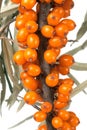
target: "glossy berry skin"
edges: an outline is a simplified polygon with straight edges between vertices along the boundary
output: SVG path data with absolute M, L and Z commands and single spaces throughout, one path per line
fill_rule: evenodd
M 27 21 L 31 20 L 36 21 L 37 21 L 37 13 L 32 9 L 27 10 L 25 13 L 24 11 L 24 16 Z
M 38 76 L 41 72 L 41 70 L 39 66 L 34 64 L 30 64 L 28 67 L 28 69 L 27 73 L 31 76 Z
M 58 93 L 58 101 L 61 102 L 66 103 L 70 101 L 70 96 L 69 95 L 65 95 L 60 93 Z
M 73 65 L 74 61 L 74 60 L 73 56 L 66 54 L 64 54 L 60 56 L 58 62 L 59 60 L 59 64 L 62 66 L 64 66 L 69 67 Z
M 59 75 L 55 73 L 51 73 L 47 75 L 45 80 L 46 84 L 50 87 L 55 87 L 58 83 L 59 79 Z
M 40 126 L 39 126 L 37 130 L 48 130 L 47 127 L 48 126 L 44 124 Z
M 58 65 L 58 70 L 60 74 L 65 75 L 69 74 L 69 67 Z
M 63 126 L 61 130 L 72 130 L 72 126 L 67 122 L 65 122 L 64 121 Z
M 64 0 L 53 0 L 54 2 L 58 4 L 62 4 Z
M 37 80 L 32 77 L 33 76 L 30 76 L 26 77 L 23 81 L 23 83 L 24 87 L 30 90 L 36 90 L 38 88 L 38 84 Z
M 62 94 L 67 95 L 71 92 L 72 88 L 73 87 L 69 84 L 61 84 L 58 89 L 58 92 Z
M 11 0 L 13 3 L 18 4 L 22 1 L 20 0 Z
M 47 50 L 44 52 L 44 57 L 45 61 L 49 64 L 52 64 L 56 62 L 57 55 L 55 51 L 51 49 Z
M 31 105 L 35 104 L 38 99 L 38 94 L 34 91 L 28 91 L 30 92 L 26 92 L 26 94 L 24 96 L 24 100 L 27 104 Z
M 47 117 L 47 114 L 46 113 L 42 111 L 39 111 L 35 113 L 34 116 L 35 121 L 40 122 L 44 121 Z
M 25 71 L 24 71 L 20 73 L 20 79 L 23 80 L 27 78 L 29 76 L 27 72 Z
M 65 110 L 61 110 L 63 109 L 59 110 L 58 115 L 61 119 L 65 121 L 69 120 L 70 116 L 69 112 Z
M 17 41 L 21 43 L 21 42 L 25 42 L 26 41 L 28 36 L 28 32 L 26 28 L 22 28 L 18 30 L 17 37 Z
M 55 100 L 54 103 L 54 108 L 57 109 L 62 109 L 68 105 L 68 103 L 66 102 L 62 102 L 58 100 Z
M 60 117 L 56 116 L 52 118 L 52 126 L 57 129 L 62 127 L 63 125 L 63 121 Z
M 72 0 L 65 0 L 64 5 L 63 3 L 63 8 L 66 9 L 70 9 L 74 7 L 74 1 Z
M 59 22 L 60 18 L 60 17 L 61 16 L 56 13 L 52 12 L 48 14 L 47 19 L 47 23 L 52 26 L 56 26 Z
M 57 14 L 59 14 L 60 18 L 63 18 L 64 14 L 64 9 L 61 7 L 54 7 L 52 11 L 53 12 Z
M 21 6 L 25 7 L 27 9 L 32 9 L 36 3 L 36 0 L 21 0 Z
M 50 38 L 48 42 L 51 47 L 56 48 L 60 48 L 64 45 L 62 44 L 63 42 L 63 41 L 61 37 L 55 36 L 52 38 Z
M 27 44 L 29 48 L 33 48 L 34 49 L 38 48 L 40 41 L 40 40 L 37 34 L 33 33 L 34 34 L 29 34 L 27 38 Z
M 79 118 L 76 116 L 72 117 L 69 121 L 69 122 L 72 127 L 76 127 L 80 122 Z
M 67 26 L 70 32 L 71 31 L 74 29 L 75 29 L 76 25 L 74 21 L 71 19 L 64 19 L 60 22 L 63 23 L 66 25 L 67 25 Z
M 26 50 L 25 48 L 24 56 L 26 60 L 26 61 L 31 62 L 33 62 L 37 60 L 37 51 L 35 49 L 27 48 Z
M 49 102 L 43 102 L 41 106 L 41 110 L 47 113 L 51 112 L 52 108 L 52 104 Z
M 55 27 L 55 31 L 57 36 L 63 37 L 67 36 L 67 35 L 69 31 L 68 26 L 62 23 L 60 23 L 56 26 Z
M 38 28 L 38 24 L 33 20 L 30 20 L 26 22 L 25 27 L 28 31 L 30 33 L 35 33 L 36 32 Z
M 16 52 L 15 53 L 13 57 L 13 61 L 18 65 L 23 65 L 26 61 L 24 55 L 24 50 L 20 50 Z
M 44 25 L 43 27 L 42 25 L 41 31 L 42 35 L 47 38 L 49 38 L 53 37 L 55 32 L 54 33 L 54 28 L 50 25 Z

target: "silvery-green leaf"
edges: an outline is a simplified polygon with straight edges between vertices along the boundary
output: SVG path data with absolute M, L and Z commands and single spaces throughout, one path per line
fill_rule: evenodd
M 28 117 L 18 123 L 13 126 L 12 126 L 7 129 L 11 129 L 16 127 L 20 125 L 29 120 L 33 118 L 33 115 L 32 115 Z
M 84 20 L 79 30 L 78 29 L 76 40 L 78 40 L 86 33 L 87 29 L 87 12 L 84 19 Z
M 25 104 L 24 100 L 21 100 L 17 109 L 17 113 L 18 112 L 22 109 Z
M 13 92 L 7 100 L 7 104 L 9 108 L 10 109 L 17 99 L 17 97 L 19 93 L 21 90 L 22 89 L 18 89 L 16 85 L 15 87 L 14 85 Z
M 1 114 L 1 110 L 2 104 L 5 98 L 6 88 L 6 82 L 3 68 L 3 64 L 1 60 L 0 61 L 0 81 L 2 89 L 1 87 L 0 90 L 0 112 Z

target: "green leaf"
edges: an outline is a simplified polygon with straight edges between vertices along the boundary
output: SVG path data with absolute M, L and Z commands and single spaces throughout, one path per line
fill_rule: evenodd
M 18 123 L 13 126 L 12 126 L 7 129 L 11 129 L 16 127 L 20 125 L 26 121 L 27 121 L 33 118 L 33 115 L 32 115 L 28 117 Z
M 22 109 L 25 104 L 24 100 L 21 100 L 19 105 L 17 109 L 17 113 L 18 112 Z
M 8 5 L 6 5 L 6 9 L 4 6 L 2 10 L 1 8 L 0 16 L 1 18 L 7 16 L 8 16 L 16 12 L 18 8 L 18 5 L 12 4 Z
M 3 68 L 3 63 L 0 57 L 0 82 L 2 85 L 0 86 L 2 86 L 0 94 L 0 113 L 3 113 L 1 112 L 2 104 L 5 98 L 6 88 L 6 82 Z
M 87 29 L 87 12 L 84 19 L 84 20 L 79 30 L 78 29 L 76 40 L 78 40 L 86 33 Z
M 15 86 L 14 85 L 13 92 L 10 96 L 6 101 L 7 101 L 7 105 L 9 109 L 11 108 L 17 99 L 17 97 L 19 93 L 19 92 L 22 90 L 17 88 L 19 87 Z

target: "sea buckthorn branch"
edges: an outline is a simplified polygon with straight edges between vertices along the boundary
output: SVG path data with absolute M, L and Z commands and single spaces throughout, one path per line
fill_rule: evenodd
M 13 56 L 13 60 L 17 65 L 21 65 L 23 72 L 20 73 L 20 78 L 23 85 L 27 90 L 23 98 L 26 103 L 30 105 L 34 105 L 35 104 L 39 101 L 41 102 L 40 109 L 40 110 L 35 113 L 34 112 L 33 118 L 38 122 L 42 122 L 46 120 L 47 125 L 38 127 L 38 130 L 44 129 L 53 130 L 61 129 L 61 130 L 65 129 L 68 124 L 68 129 L 72 129 L 73 125 L 76 129 L 76 127 L 79 123 L 79 121 L 78 117 L 74 114 L 74 119 L 69 117 L 70 112 L 61 110 L 67 106 L 70 100 L 70 96 L 72 89 L 73 83 L 74 83 L 72 79 L 71 78 L 65 79 L 59 79 L 59 73 L 63 75 L 67 75 L 69 72 L 70 67 L 72 66 L 74 62 L 74 58 L 70 55 L 66 54 L 60 56 L 60 49 L 64 47 L 66 45 L 67 41 L 67 34 L 74 29 L 76 25 L 74 21 L 71 19 L 66 19 L 66 17 L 70 15 L 70 10 L 73 6 L 74 4 L 73 0 L 42 0 L 36 1 L 38 0 L 32 0 L 32 2 L 29 0 L 12 0 L 13 3 L 20 4 L 20 5 L 18 9 L 19 10 L 19 14 L 16 19 L 15 26 L 18 31 L 16 36 L 18 42 L 21 47 Z M 35 12 L 32 8 L 37 4 L 39 4 L 39 10 L 36 8 Z M 66 115 L 67 113 L 68 117 L 66 118 L 65 114 Z M 76 122 L 72 122 L 72 120 L 75 121 L 76 119 Z M 67 12 L 66 10 L 68 10 L 68 14 Z M 63 115 L 61 115 L 62 113 L 63 111 Z M 60 19 L 63 18 L 63 20 Z M 57 62 L 58 64 L 55 63 Z M 55 97 L 53 96 L 56 95 Z

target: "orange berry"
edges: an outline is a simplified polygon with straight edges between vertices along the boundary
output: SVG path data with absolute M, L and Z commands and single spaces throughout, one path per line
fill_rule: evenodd
M 65 75 L 69 74 L 69 67 L 63 66 L 62 67 L 59 63 L 58 68 L 59 73 L 63 74 L 61 75 Z
M 72 0 L 65 0 L 63 6 L 64 9 L 70 9 L 74 7 L 74 1 Z
M 55 32 L 54 33 L 54 28 L 50 25 L 44 25 L 43 27 L 42 25 L 41 32 L 44 37 L 49 38 L 53 37 L 53 36 Z
M 63 125 L 63 121 L 60 117 L 56 116 L 52 118 L 52 126 L 57 129 L 62 127 Z
M 61 4 L 65 1 L 63 0 L 53 0 L 54 2 L 58 4 Z
M 70 78 L 66 78 L 64 79 L 63 79 L 61 83 L 64 84 L 62 83 L 67 84 L 73 85 L 74 83 L 74 81 Z
M 46 84 L 50 87 L 55 87 L 58 83 L 59 79 L 59 75 L 55 73 L 51 73 L 47 75 L 45 80 Z
M 28 32 L 26 28 L 20 28 L 22 29 L 18 30 L 17 37 L 18 42 L 25 42 L 26 41 L 28 36 Z
M 34 49 L 38 48 L 40 41 L 39 36 L 38 35 L 33 33 L 34 34 L 29 34 L 27 38 L 27 44 L 29 48 L 34 48 Z
M 69 123 L 72 127 L 76 127 L 80 122 L 79 118 L 77 116 L 73 116 L 69 119 L 68 123 L 69 121 Z
M 39 66 L 34 64 L 29 64 L 27 73 L 31 76 L 38 76 L 41 72 L 41 70 Z
M 13 57 L 14 62 L 18 65 L 23 65 L 26 61 L 24 57 L 24 50 L 20 50 L 16 52 L 15 53 Z
M 51 112 L 52 108 L 52 104 L 49 102 L 43 102 L 41 106 L 41 110 L 47 113 Z
M 62 43 L 62 38 L 57 36 L 52 37 L 54 38 L 50 38 L 48 42 L 51 47 L 56 48 L 60 48 L 64 45 Z
M 56 13 L 52 12 L 48 14 L 47 19 L 47 23 L 50 25 L 55 26 L 59 23 L 60 17 L 60 15 Z
M 29 70 L 28 69 L 28 65 L 31 63 L 26 61 L 22 66 L 22 69 L 25 71 Z
M 26 7 L 24 7 L 20 5 L 19 5 L 18 9 L 19 13 L 23 14 L 28 10 L 24 8 Z
M 30 20 L 26 22 L 25 27 L 28 31 L 29 33 L 33 33 L 37 31 L 38 27 L 38 25 L 34 20 Z
M 30 92 L 26 92 L 26 94 L 24 96 L 24 101 L 28 104 L 32 105 L 35 104 L 38 99 L 38 94 L 34 91 L 28 91 Z
M 30 90 L 36 90 L 38 88 L 38 84 L 37 80 L 30 76 L 26 77 L 23 81 L 23 83 L 24 87 Z
M 56 35 L 61 37 L 65 37 L 68 33 L 69 31 L 68 26 L 62 23 L 60 23 L 56 26 L 55 27 Z
M 68 103 L 66 102 L 60 102 L 59 100 L 55 100 L 54 103 L 54 108 L 57 109 L 62 109 L 68 105 Z
M 65 121 L 69 120 L 70 116 L 69 112 L 65 110 L 59 110 L 58 115 L 61 119 Z
M 23 80 L 27 78 L 29 76 L 27 72 L 25 71 L 24 71 L 20 73 L 20 79 Z
M 26 20 L 25 20 L 23 15 L 18 15 L 16 19 L 15 26 L 17 29 L 21 29 L 25 27 Z
M 24 58 L 25 56 L 26 61 L 33 62 L 37 60 L 37 51 L 35 49 L 27 48 L 24 53 Z
M 69 102 L 70 98 L 70 96 L 69 95 L 65 95 L 60 93 L 58 93 L 58 101 L 60 102 L 64 102 L 65 103 Z
M 35 121 L 40 122 L 44 121 L 47 117 L 47 114 L 46 113 L 42 111 L 39 111 L 35 113 L 34 116 Z
M 67 95 L 71 92 L 72 88 L 73 87 L 69 84 L 61 84 L 58 89 L 58 92 L 62 94 Z
M 13 3 L 18 4 L 22 1 L 20 0 L 11 0 Z
M 48 130 L 47 127 L 47 125 L 43 124 L 45 125 L 40 125 L 38 128 L 38 130 Z
M 64 121 L 63 126 L 61 130 L 72 130 L 72 129 L 71 125 L 67 122 L 65 122 Z
M 60 56 L 59 59 L 59 63 L 60 65 L 66 67 L 64 66 L 68 67 L 72 66 L 74 62 L 74 60 L 73 56 L 66 54 L 64 54 Z
M 31 20 L 36 21 L 37 21 L 37 13 L 32 9 L 27 10 L 29 11 L 24 12 L 24 16 L 27 21 Z
M 32 9 L 36 3 L 36 0 L 21 0 L 21 6 L 25 7 L 27 9 Z
M 64 19 L 60 22 L 63 23 L 66 25 L 67 25 L 67 26 L 69 30 L 70 31 L 74 29 L 75 29 L 76 25 L 74 21 L 70 19 Z
M 63 17 L 65 18 L 69 16 L 70 16 L 70 9 L 64 9 L 64 16 Z
M 47 50 L 44 52 L 44 57 L 45 61 L 49 64 L 52 64 L 56 62 L 57 55 L 55 51 L 51 49 Z
M 54 7 L 52 11 L 53 12 L 59 15 L 61 19 L 64 15 L 64 9 L 61 7 Z

